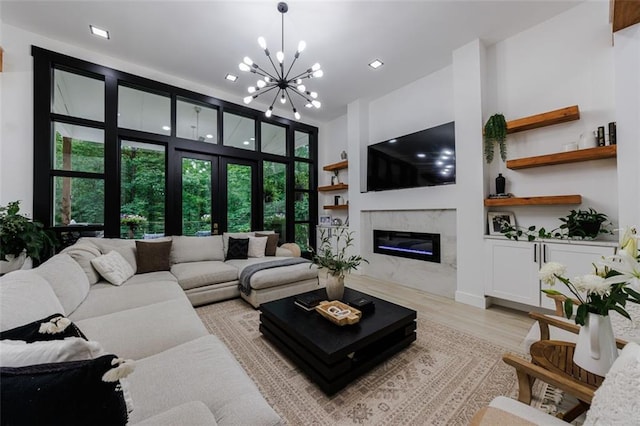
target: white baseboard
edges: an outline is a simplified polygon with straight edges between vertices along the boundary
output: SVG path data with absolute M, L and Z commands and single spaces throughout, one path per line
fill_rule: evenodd
M 489 302 L 487 297 L 483 296 L 479 296 L 475 294 L 465 293 L 467 292 L 456 291 L 455 296 L 455 301 L 466 304 L 483 309 L 485 309 L 489 306 L 490 302 Z

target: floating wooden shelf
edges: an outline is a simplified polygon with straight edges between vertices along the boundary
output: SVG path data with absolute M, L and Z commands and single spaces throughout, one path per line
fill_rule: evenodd
M 580 118 L 579 106 L 575 105 L 543 113 L 509 121 L 507 123 L 507 133 L 514 133 L 566 122 L 577 120 Z
M 611 3 L 612 9 L 611 13 L 612 27 L 613 33 L 640 22 L 640 3 L 636 0 L 613 0 Z
M 610 145 L 608 146 L 598 147 L 544 155 L 532 157 L 527 157 L 506 161 L 506 167 L 513 170 L 552 165 L 562 164 L 586 161 L 610 158 L 616 158 L 617 154 L 617 145 Z
M 323 186 L 318 187 L 317 190 L 320 192 L 334 191 L 343 190 L 347 190 L 348 188 L 348 184 L 343 183 L 339 183 L 339 184 Z
M 557 196 L 547 196 L 525 197 L 500 198 L 494 199 L 484 199 L 484 206 L 514 206 L 537 205 L 551 205 L 574 204 L 581 204 L 582 200 L 581 195 L 559 195 Z
M 322 207 L 326 210 L 344 210 L 349 208 L 348 204 L 343 204 L 339 205 L 326 205 Z
M 348 160 L 346 160 L 341 162 L 327 165 L 323 167 L 324 172 L 325 171 L 334 171 L 348 168 Z

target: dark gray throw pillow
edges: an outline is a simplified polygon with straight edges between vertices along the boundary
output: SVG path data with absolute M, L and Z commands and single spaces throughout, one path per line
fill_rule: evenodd
M 142 241 L 136 241 L 136 252 L 137 272 L 138 274 L 158 271 L 166 271 L 170 270 L 170 256 L 172 241 L 168 240 L 169 241 L 150 242 Z
M 228 248 L 226 260 L 235 259 L 247 259 L 248 255 L 249 239 L 245 238 L 238 239 L 238 238 L 229 237 L 228 242 Z
M 278 244 L 279 238 L 279 233 L 269 234 L 256 233 L 255 236 L 258 237 L 267 237 L 267 244 L 265 250 L 265 256 L 275 256 Z

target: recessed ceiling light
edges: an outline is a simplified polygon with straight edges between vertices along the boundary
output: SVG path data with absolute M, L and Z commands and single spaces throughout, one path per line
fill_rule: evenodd
M 213 136 L 212 134 L 208 134 L 207 133 L 206 138 L 210 139 L 214 137 Z
M 231 82 L 235 82 L 238 78 L 237 76 L 230 74 L 226 74 L 225 79 L 231 81 Z
M 397 139 L 392 139 L 387 142 L 391 143 L 396 143 L 397 141 Z
M 419 153 L 418 152 L 417 157 L 421 158 L 425 158 L 426 156 L 427 155 L 423 153 Z
M 250 142 L 245 140 L 243 143 L 245 145 L 249 145 L 250 143 Z
M 371 68 L 376 69 L 382 66 L 384 63 L 378 59 L 375 59 L 375 60 L 368 64 Z
M 110 39 L 109 32 L 106 30 L 90 25 L 90 30 L 92 34 L 106 39 Z
M 165 126 L 167 125 L 163 126 L 162 125 L 162 130 L 169 131 L 171 130 L 170 126 Z

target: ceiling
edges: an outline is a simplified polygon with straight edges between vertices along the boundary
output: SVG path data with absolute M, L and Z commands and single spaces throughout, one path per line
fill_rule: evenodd
M 478 37 L 489 45 L 509 37 L 568 9 L 585 0 L 510 0 L 337 1 L 291 0 L 285 19 L 285 62 L 291 59 L 300 39 L 308 43 L 293 71 L 306 69 L 318 61 L 322 66 L 324 77 L 308 81 L 307 88 L 319 93 L 322 108 L 308 110 L 299 105 L 303 122 L 322 123 L 336 118 L 345 113 L 348 104 L 357 99 L 382 95 L 452 63 L 451 52 Z M 276 9 L 277 1 L 194 1 L 180 0 L 166 1 L 86 0 L 64 1 L 2 1 L 0 15 L 4 23 L 200 84 L 228 93 L 230 100 L 241 104 L 247 87 L 256 83 L 255 75 L 241 72 L 237 66 L 246 55 L 265 68 L 269 63 L 257 42 L 258 36 L 264 36 L 272 53 L 280 49 L 281 15 Z M 105 40 L 89 34 L 89 23 L 108 30 L 112 39 Z M 271 94 L 261 103 L 259 98 L 249 106 L 263 109 L 272 102 Z M 274 114 L 291 118 L 290 109 L 276 104 Z M 384 62 L 383 67 L 373 71 L 367 64 L 377 58 Z M 241 77 L 234 84 L 223 79 L 228 72 Z

